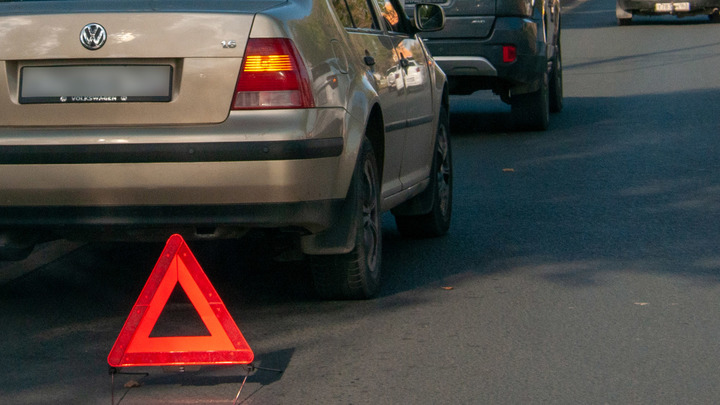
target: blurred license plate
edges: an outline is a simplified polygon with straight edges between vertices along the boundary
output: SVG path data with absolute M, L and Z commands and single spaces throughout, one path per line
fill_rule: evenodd
M 690 2 L 681 2 L 677 3 L 655 3 L 655 12 L 662 12 L 685 11 L 690 11 Z
M 21 69 L 19 103 L 62 103 L 143 102 L 168 102 L 171 98 L 172 67 L 168 65 L 84 65 L 80 66 L 26 66 Z

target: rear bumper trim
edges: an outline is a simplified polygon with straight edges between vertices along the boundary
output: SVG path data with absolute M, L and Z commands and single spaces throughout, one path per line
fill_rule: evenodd
M 497 76 L 497 71 L 490 61 L 483 57 L 455 56 L 436 56 L 434 59 L 442 69 L 445 72 L 449 75 L 463 76 L 467 75 L 474 76 Z
M 0 164 L 84 164 L 107 163 L 146 163 L 253 161 L 313 159 L 339 156 L 343 150 L 343 137 L 300 140 L 280 141 L 236 142 L 180 143 L 107 144 L 59 145 L 0 145 Z
M 0 216 L 0 229 L 35 229 L 58 230 L 88 227 L 121 227 L 132 228 L 186 226 L 235 226 L 268 228 L 297 226 L 315 231 L 329 227 L 340 211 L 343 199 L 288 203 L 171 206 L 63 207 L 3 207 Z

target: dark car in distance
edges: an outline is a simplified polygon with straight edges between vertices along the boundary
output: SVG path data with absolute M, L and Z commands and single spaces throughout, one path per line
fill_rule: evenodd
M 521 129 L 544 130 L 549 126 L 550 112 L 560 112 L 563 106 L 561 43 L 561 9 L 559 0 L 435 0 L 444 10 L 446 18 L 444 30 L 422 33 L 422 37 L 435 60 L 447 75 L 451 94 L 464 95 L 471 94 L 479 90 L 491 90 L 505 102 L 511 105 L 513 122 Z M 416 0 L 406 0 L 406 12 L 411 13 Z
M 714 23 L 720 22 L 720 0 L 705 0 L 683 1 L 659 0 L 616 0 L 616 14 L 618 25 L 631 25 L 633 15 L 657 16 L 660 15 L 674 15 L 678 17 L 682 17 L 702 15 L 707 15 L 710 21 Z

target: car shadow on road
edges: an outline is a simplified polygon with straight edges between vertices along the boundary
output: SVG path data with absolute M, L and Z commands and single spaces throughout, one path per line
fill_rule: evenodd
M 564 111 L 554 117 L 550 132 L 504 134 L 507 113 L 488 101 L 463 100 L 460 108 L 450 108 L 455 127 L 453 146 L 456 179 L 451 232 L 441 239 L 405 240 L 390 223 L 384 236 L 385 265 L 389 274 L 384 294 L 390 295 L 431 286 L 452 285 L 454 280 L 504 274 L 524 274 L 540 281 L 572 288 L 586 288 L 605 284 L 614 274 L 629 272 L 670 276 L 701 285 L 720 284 L 720 232 L 715 225 L 720 219 L 720 172 L 717 160 L 720 150 L 716 137 L 719 127 L 715 118 L 720 92 L 714 89 L 613 97 L 566 97 Z
M 472 134 L 480 132 L 483 133 L 503 133 L 515 131 L 510 111 L 510 106 L 503 102 L 489 91 L 480 91 L 471 95 L 465 96 L 451 96 L 450 107 L 450 124 L 451 134 Z
M 469 95 L 456 95 L 450 97 L 450 129 L 452 135 L 496 134 L 533 133 L 539 134 L 546 131 L 528 131 L 518 126 L 513 119 L 510 105 L 502 101 L 489 90 L 482 90 Z M 553 121 L 559 114 L 551 113 L 549 130 L 555 127 Z

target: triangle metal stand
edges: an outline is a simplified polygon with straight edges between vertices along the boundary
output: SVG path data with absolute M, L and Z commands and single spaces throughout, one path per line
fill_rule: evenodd
M 285 370 L 261 367 L 252 364 L 240 365 L 245 371 L 245 375 L 238 391 L 233 401 L 233 405 L 238 405 L 241 393 L 249 376 L 259 370 L 279 373 L 283 373 Z M 114 393 L 114 378 L 116 374 L 127 375 L 139 375 L 145 377 L 149 376 L 149 373 L 145 372 L 124 372 L 115 367 L 109 367 L 109 373 L 111 377 L 111 405 L 116 405 Z M 184 366 L 179 366 L 179 372 L 181 373 L 185 371 Z
M 115 405 L 114 392 L 114 378 L 115 374 L 130 375 L 141 375 L 145 377 L 149 375 L 149 373 L 141 372 L 123 372 L 114 367 L 109 367 L 109 373 L 111 377 L 111 405 Z
M 259 370 L 275 372 L 276 373 L 283 373 L 284 370 L 268 368 L 259 367 L 252 364 L 245 365 L 246 373 L 239 390 L 237 393 L 232 405 L 237 405 L 241 402 L 238 402 L 241 393 L 247 379 L 250 374 L 255 372 Z

